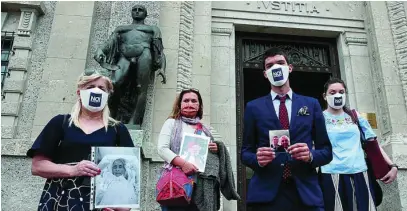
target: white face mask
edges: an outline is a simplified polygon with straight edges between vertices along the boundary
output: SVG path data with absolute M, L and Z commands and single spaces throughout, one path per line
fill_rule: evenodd
M 80 90 L 80 94 L 82 105 L 88 110 L 92 112 L 97 112 L 103 110 L 106 105 L 108 97 L 108 94 L 102 90 L 98 88 L 91 88 L 93 89 Z
M 334 95 L 330 95 L 326 96 L 328 105 L 332 108 L 336 109 L 340 109 L 344 107 L 346 99 L 346 95 L 344 94 L 337 93 Z
M 274 86 L 282 86 L 287 82 L 289 74 L 289 67 L 285 65 L 274 64 L 272 67 L 267 70 L 266 71 L 267 78 L 269 79 L 270 83 Z

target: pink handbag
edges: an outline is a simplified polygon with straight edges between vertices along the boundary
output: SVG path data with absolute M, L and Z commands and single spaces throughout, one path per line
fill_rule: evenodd
M 183 171 L 176 167 L 172 167 L 170 171 L 165 169 L 162 175 L 158 181 L 156 187 L 156 200 L 160 205 L 165 206 L 185 206 L 189 205 L 192 197 L 193 185 L 194 181 L 191 176 L 187 176 Z

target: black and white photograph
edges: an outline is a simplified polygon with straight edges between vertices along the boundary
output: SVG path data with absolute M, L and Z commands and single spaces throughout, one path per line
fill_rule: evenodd
M 289 131 L 287 130 L 271 130 L 269 131 L 270 147 L 272 148 L 277 152 L 287 152 L 288 148 L 290 145 L 290 140 Z
M 134 147 L 92 147 L 92 159 L 98 166 L 101 170 L 101 174 L 93 178 L 92 179 L 92 186 L 91 209 L 97 208 L 114 207 L 130 208 L 139 209 L 140 205 L 140 148 Z
M 180 156 L 188 162 L 192 163 L 197 167 L 199 172 L 204 172 L 205 170 L 206 161 L 208 153 L 208 147 L 210 142 L 210 138 L 205 136 L 193 134 L 184 133 L 181 145 L 180 154 Z

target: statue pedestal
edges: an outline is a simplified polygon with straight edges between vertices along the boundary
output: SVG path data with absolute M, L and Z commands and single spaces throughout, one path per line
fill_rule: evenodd
M 152 150 L 152 143 L 149 142 L 145 136 L 145 131 L 137 129 L 131 125 L 126 125 L 135 146 L 140 147 L 141 159 L 140 176 L 141 174 L 140 187 L 140 209 L 137 209 L 137 211 L 151 211 L 160 210 L 159 204 L 155 200 L 155 185 L 156 185 L 162 164 L 162 162 L 156 162 L 152 155 L 154 150 Z M 135 208 L 131 211 L 136 210 Z
M 144 136 L 144 130 L 132 129 L 131 130 L 131 126 L 126 125 L 126 126 L 128 129 L 133 142 L 136 147 L 142 147 Z

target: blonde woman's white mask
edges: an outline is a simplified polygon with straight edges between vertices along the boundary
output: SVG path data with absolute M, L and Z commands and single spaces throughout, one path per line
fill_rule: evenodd
M 86 109 L 92 112 L 97 112 L 103 110 L 106 105 L 108 97 L 108 93 L 107 93 L 102 90 L 98 88 L 91 88 L 93 89 L 80 90 L 81 103 Z

